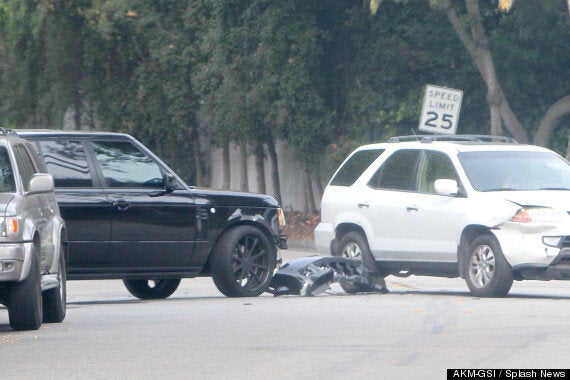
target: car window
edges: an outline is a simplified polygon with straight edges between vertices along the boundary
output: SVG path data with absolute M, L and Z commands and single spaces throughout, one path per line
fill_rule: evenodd
M 15 186 L 12 168 L 10 161 L 9 155 L 7 149 L 4 147 L 0 147 L 0 192 L 11 192 L 15 191 Z
M 519 190 L 547 190 L 570 189 L 570 166 L 567 161 L 555 154 L 547 152 L 517 151 L 482 151 L 480 152 L 462 152 L 458 157 L 474 189 L 481 191 Z
M 435 193 L 434 183 L 438 179 L 450 179 L 458 181 L 458 177 L 452 162 L 451 161 L 448 156 L 440 152 L 430 151 L 426 151 L 423 159 L 420 173 L 419 190 L 420 192 Z
M 373 176 L 368 185 L 373 188 L 379 189 L 400 190 L 412 191 L 416 189 L 416 173 L 418 161 L 421 154 L 421 150 L 400 150 L 391 155 Z
M 16 161 L 25 191 L 29 191 L 29 182 L 31 178 L 37 171 L 29 154 L 26 148 L 22 145 L 15 145 L 14 148 L 16 159 Z
M 129 141 L 99 141 L 95 142 L 91 142 L 97 161 L 101 168 L 102 173 L 108 187 L 129 187 L 160 188 L 164 187 L 162 173 L 159 164 L 148 155 Z
M 339 186 L 352 186 L 354 183 L 367 168 L 374 161 L 384 152 L 384 149 L 368 149 L 355 152 L 342 166 L 331 180 L 330 185 Z
M 37 148 L 43 157 L 47 172 L 53 176 L 55 186 L 63 188 L 78 187 L 93 187 L 93 183 L 89 166 L 83 144 L 79 141 L 45 140 L 37 142 Z

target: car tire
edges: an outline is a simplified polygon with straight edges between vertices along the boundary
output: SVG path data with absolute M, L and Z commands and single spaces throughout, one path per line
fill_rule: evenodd
M 469 247 L 465 269 L 465 278 L 468 286 L 471 292 L 474 296 L 485 297 L 501 297 L 507 295 L 513 283 L 513 274 L 510 266 L 504 257 L 499 244 L 495 238 L 490 234 L 486 234 L 476 237 Z
M 211 257 L 211 270 L 214 283 L 221 293 L 229 297 L 255 297 L 268 290 L 269 284 L 272 277 L 276 261 L 276 252 L 275 247 L 264 233 L 259 228 L 244 225 L 233 228 L 224 233 L 216 244 Z
M 339 245 L 338 256 L 354 260 L 360 261 L 372 272 L 377 275 L 376 265 L 366 240 L 362 234 L 356 231 L 352 231 L 344 235 L 341 239 Z M 355 284 L 345 281 L 338 282 L 346 293 L 354 293 L 376 291 L 374 286 L 371 285 Z
M 63 247 L 61 247 L 59 254 L 58 274 L 59 286 L 56 288 L 44 291 L 42 295 L 43 301 L 43 321 L 46 323 L 60 323 L 65 319 L 66 313 L 66 283 L 67 279 L 66 270 L 66 265 Z
M 27 278 L 20 282 L 12 285 L 9 290 L 7 306 L 8 308 L 10 325 L 13 329 L 18 331 L 27 330 L 36 330 L 42 325 L 42 303 L 41 286 L 40 263 L 37 256 L 37 247 L 33 245 L 31 256 L 30 270 Z
M 123 282 L 130 294 L 140 299 L 163 299 L 168 297 L 174 293 L 180 284 L 181 279 L 123 279 Z

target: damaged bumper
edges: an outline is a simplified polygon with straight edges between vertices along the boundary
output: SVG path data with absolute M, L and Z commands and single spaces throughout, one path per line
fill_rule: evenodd
M 328 257 L 314 256 L 297 259 L 285 264 L 276 272 L 271 281 L 269 292 L 276 296 L 283 295 L 292 295 L 311 296 L 319 294 L 329 289 L 331 283 L 339 282 L 344 289 L 357 289 L 361 291 L 387 291 L 383 277 L 377 276 L 359 261 L 340 257 Z

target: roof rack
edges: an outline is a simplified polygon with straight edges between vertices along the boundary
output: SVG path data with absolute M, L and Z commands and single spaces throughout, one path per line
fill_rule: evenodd
M 5 135 L 3 136 L 12 135 L 17 135 L 17 132 L 15 130 L 9 129 L 5 129 L 4 127 L 0 127 L 0 135 Z
M 493 142 L 513 144 L 519 144 L 516 140 L 510 137 L 503 136 L 485 135 L 408 135 L 406 136 L 395 136 L 388 139 L 388 143 L 393 143 L 409 141 L 419 141 L 425 143 L 430 143 L 433 141 L 459 141 L 482 142 Z

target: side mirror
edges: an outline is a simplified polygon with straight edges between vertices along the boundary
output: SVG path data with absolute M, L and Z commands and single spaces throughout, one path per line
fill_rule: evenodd
M 456 181 L 451 179 L 437 179 L 434 183 L 435 192 L 439 195 L 450 196 L 457 196 L 459 191 L 458 185 Z
M 172 192 L 178 188 L 178 183 L 175 177 L 170 173 L 165 173 L 163 176 L 165 190 L 168 192 Z
M 28 193 L 34 194 L 39 193 L 45 193 L 50 192 L 54 190 L 54 181 L 52 175 L 45 173 L 36 173 L 31 177 L 28 188 Z

